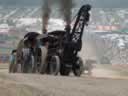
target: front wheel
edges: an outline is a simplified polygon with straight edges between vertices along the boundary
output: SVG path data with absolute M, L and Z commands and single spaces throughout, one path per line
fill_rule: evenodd
M 60 73 L 62 76 L 69 76 L 70 75 L 71 69 L 70 67 L 67 67 L 67 66 L 71 66 L 69 64 L 63 64 L 61 65 Z M 67 65 L 67 66 L 66 65 Z
M 73 72 L 75 76 L 81 76 L 82 72 L 83 74 L 84 66 L 83 61 L 79 56 L 76 62 L 76 64 L 74 64 L 73 68 Z

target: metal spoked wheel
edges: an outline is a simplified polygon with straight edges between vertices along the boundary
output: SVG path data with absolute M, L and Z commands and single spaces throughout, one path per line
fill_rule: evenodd
M 22 68 L 21 64 L 16 64 L 16 71 L 17 73 L 21 73 L 22 72 Z
M 33 55 L 29 55 L 25 57 L 23 63 L 23 68 L 22 69 L 23 73 L 32 73 L 33 72 L 34 62 L 34 56 Z
M 52 56 L 50 60 L 49 67 L 49 73 L 52 75 L 58 75 L 58 74 L 60 70 L 60 60 L 59 56 Z
M 77 60 L 77 61 L 73 68 L 73 72 L 75 76 L 81 76 L 81 74 L 82 74 L 84 70 L 84 66 L 83 61 L 79 56 Z
M 71 71 L 71 68 L 66 66 L 71 64 L 62 64 L 61 66 L 60 75 L 65 76 L 69 76 Z

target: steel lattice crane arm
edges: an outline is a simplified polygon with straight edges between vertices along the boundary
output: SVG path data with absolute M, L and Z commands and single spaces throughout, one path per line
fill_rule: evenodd
M 75 23 L 71 31 L 72 32 L 67 32 L 69 36 L 70 35 L 69 37 L 68 35 L 69 39 L 68 38 L 69 42 L 71 42 L 75 44 L 75 50 L 80 51 L 82 47 L 82 38 L 84 30 L 85 25 L 88 26 L 88 24 L 90 17 L 89 11 L 91 10 L 91 6 L 89 4 L 85 5 L 82 6 L 77 14 L 77 16 L 75 20 Z

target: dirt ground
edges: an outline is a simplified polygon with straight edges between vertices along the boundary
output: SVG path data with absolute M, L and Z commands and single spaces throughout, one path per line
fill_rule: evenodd
M 94 69 L 93 72 L 97 72 L 97 77 L 93 76 L 94 77 L 90 76 L 84 75 L 80 77 L 68 76 L 70 77 L 52 76 L 45 75 L 31 74 L 9 74 L 7 69 L 6 68 L 0 69 L 0 96 L 128 96 L 128 79 L 120 78 L 107 78 L 101 76 L 101 74 L 98 75 L 98 72 L 102 73 L 100 72 L 104 69 L 100 70 L 100 67 L 98 66 L 99 67 Z M 108 75 L 107 72 L 107 68 L 104 74 Z M 110 70 L 109 75 L 111 75 L 112 76 Z M 99 70 L 96 70 L 97 68 Z

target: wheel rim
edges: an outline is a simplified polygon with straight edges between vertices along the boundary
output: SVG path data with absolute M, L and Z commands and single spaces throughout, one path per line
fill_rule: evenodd
M 59 57 L 58 56 L 54 56 L 51 58 L 50 65 L 50 74 L 53 75 L 57 75 L 59 71 L 60 63 Z
M 80 76 L 82 74 L 83 70 L 83 62 L 81 58 L 79 58 L 76 63 L 76 65 L 80 66 L 76 68 L 74 68 L 74 73 L 76 76 Z
M 24 73 L 29 73 L 33 72 L 34 62 L 34 56 L 32 56 L 28 55 L 28 57 L 27 55 L 25 59 L 24 57 L 23 66 L 23 70 L 26 72 Z M 26 68 L 27 68 L 27 69 L 26 70 Z
M 22 72 L 21 65 L 22 64 L 17 64 L 17 72 L 20 73 Z

